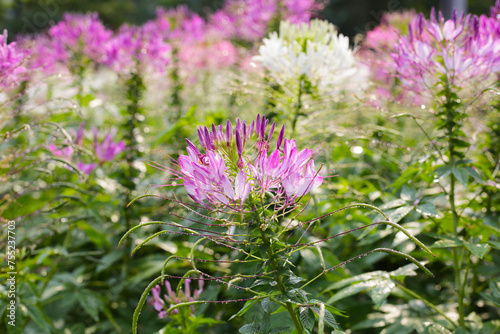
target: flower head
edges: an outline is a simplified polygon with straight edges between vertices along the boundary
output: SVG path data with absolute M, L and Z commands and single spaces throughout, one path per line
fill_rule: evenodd
M 400 80 L 402 86 L 409 91 L 424 94 L 429 92 L 433 95 L 433 89 L 445 85 L 456 90 L 497 79 L 495 75 L 500 71 L 500 40 L 499 36 L 500 20 L 491 17 L 470 15 L 459 17 L 455 13 L 452 19 L 444 20 L 441 16 L 437 19 L 433 11 L 429 20 L 421 14 L 411 21 L 408 28 L 408 33 L 399 37 L 392 55 L 392 62 L 396 77 Z
M 253 57 L 254 61 L 260 62 L 263 66 L 278 83 L 285 84 L 291 82 L 296 82 L 303 76 L 315 87 L 324 88 L 346 84 L 358 71 L 352 51 L 349 47 L 349 38 L 337 33 L 335 26 L 325 21 L 313 20 L 308 24 L 295 25 L 285 21 L 281 21 L 279 34 L 275 32 L 271 33 L 269 37 L 263 40 L 263 44 L 259 48 L 259 55 Z
M 115 158 L 114 157 L 125 150 L 125 143 L 123 140 L 119 142 L 112 142 L 116 134 L 116 129 L 113 129 L 110 133 L 106 134 L 105 138 L 102 143 L 98 141 L 98 132 L 97 128 L 94 128 L 94 145 L 95 153 L 100 162 L 111 161 Z
M 103 62 L 118 72 L 129 72 L 136 71 L 138 66 L 140 65 L 158 72 L 164 72 L 167 66 L 170 62 L 171 54 L 171 46 L 165 42 L 162 34 L 158 27 L 150 23 L 140 27 L 136 27 L 125 25 L 121 27 L 119 31 L 106 45 L 106 55 Z
M 48 32 L 51 39 L 51 45 L 54 57 L 59 61 L 65 63 L 70 61 L 75 54 L 83 55 L 96 62 L 101 62 L 104 58 L 103 47 L 112 36 L 112 32 L 105 27 L 99 19 L 97 13 L 79 14 L 81 13 L 66 13 L 61 21 L 57 24 L 51 27 Z
M 25 62 L 30 53 L 26 50 L 23 50 L 17 47 L 16 42 L 7 43 L 7 32 L 6 29 L 0 37 L 0 89 L 12 88 L 19 85 L 21 81 L 26 79 L 28 72 L 27 68 L 25 66 Z
M 191 279 L 186 279 L 184 282 L 184 290 L 182 287 L 178 288 L 178 292 L 174 291 L 169 281 L 165 280 L 165 288 L 167 293 L 161 296 L 161 286 L 157 285 L 151 289 L 152 295 L 148 302 L 152 305 L 160 318 L 166 318 L 168 308 L 177 304 L 185 302 L 191 302 L 199 299 L 200 295 L 203 291 L 204 284 L 202 279 L 198 279 L 198 289 L 193 290 L 195 291 L 191 295 Z M 171 314 L 177 314 L 179 310 L 174 309 Z M 194 307 L 192 304 L 190 310 L 194 314 Z
M 188 144 L 187 151 L 189 155 L 181 155 L 178 160 L 179 170 L 166 168 L 184 182 L 184 186 L 189 196 L 198 203 L 205 205 L 225 206 L 234 209 L 242 208 L 258 198 L 270 193 L 275 195 L 275 201 L 291 204 L 322 183 L 322 176 L 314 167 L 313 159 L 318 150 L 307 149 L 298 151 L 295 140 L 284 139 L 284 125 L 280 130 L 274 150 L 271 143 L 275 130 L 275 122 L 268 128 L 269 120 L 264 116 L 258 115 L 256 119 L 247 126 L 246 122 L 238 119 L 235 125 L 228 121 L 223 125 L 199 128 L 198 133 L 201 150 L 193 143 L 186 139 Z

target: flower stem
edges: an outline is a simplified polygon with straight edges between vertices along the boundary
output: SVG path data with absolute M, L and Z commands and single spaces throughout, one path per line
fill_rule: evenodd
M 296 133 L 296 126 L 299 116 L 301 116 L 302 102 L 303 87 L 304 79 L 304 75 L 302 75 L 299 79 L 298 90 L 297 97 L 297 101 L 293 120 L 292 121 L 292 137 L 294 137 Z
M 266 237 L 265 233 L 261 229 L 261 235 L 264 245 L 267 246 L 267 254 L 269 257 L 272 269 L 276 272 L 274 278 L 282 294 L 286 294 L 286 290 L 284 285 L 278 272 L 279 266 L 276 260 L 276 257 L 272 249 L 270 240 Z M 286 302 L 285 308 L 286 308 L 291 317 L 296 329 L 297 329 L 298 334 L 303 334 L 304 332 L 301 324 L 294 311 L 293 306 L 290 302 Z
M 460 126 L 460 124 L 456 122 L 456 114 L 457 112 L 454 107 L 452 92 L 449 86 L 447 84 L 445 91 L 446 101 L 444 106 L 445 108 L 446 125 L 448 141 L 448 151 L 449 157 L 448 164 L 452 171 L 450 175 L 450 184 L 449 199 L 453 222 L 453 230 L 452 234 L 454 237 L 458 237 L 458 232 L 459 216 L 456 209 L 455 200 L 455 190 L 456 178 L 453 172 L 455 165 L 455 160 L 457 156 L 457 152 L 455 146 L 455 133 Z M 458 253 L 460 249 L 454 248 L 452 249 L 453 259 L 453 263 L 455 279 L 455 286 L 457 290 L 461 288 L 461 260 Z M 459 323 L 461 327 L 465 327 L 463 300 L 461 298 L 462 294 L 460 292 L 458 301 L 459 305 Z

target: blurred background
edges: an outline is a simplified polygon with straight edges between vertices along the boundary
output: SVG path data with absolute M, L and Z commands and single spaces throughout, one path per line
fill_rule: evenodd
M 157 7 L 174 7 L 181 4 L 185 4 L 192 10 L 203 16 L 221 7 L 223 0 L 150 0 L 146 1 L 134 0 L 109 0 L 105 1 L 97 0 L 0 0 L 0 30 L 7 29 L 11 38 L 18 34 L 30 34 L 45 29 L 55 22 L 60 20 L 64 12 L 98 12 L 100 17 L 108 27 L 116 28 L 125 22 L 133 24 L 141 24 L 153 18 Z M 320 18 L 326 19 L 338 26 L 341 33 L 350 37 L 373 29 L 380 21 L 381 15 L 385 12 L 414 8 L 418 12 L 423 12 L 428 14 L 432 7 L 440 8 L 444 13 L 450 13 L 452 8 L 465 8 L 467 12 L 478 14 L 486 13 L 493 4 L 494 0 L 369 0 L 330 0 L 326 2 L 324 8 L 320 14 Z

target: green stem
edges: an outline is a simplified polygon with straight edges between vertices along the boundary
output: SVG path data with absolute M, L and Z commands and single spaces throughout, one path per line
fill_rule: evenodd
M 422 301 L 428 306 L 430 307 L 446 319 L 454 328 L 458 327 L 456 323 L 449 318 L 444 312 L 440 310 L 433 304 L 418 294 L 407 288 L 403 285 L 397 281 L 393 281 L 399 288 L 411 296 L 418 299 Z
M 467 281 L 467 277 L 469 273 L 470 264 L 471 260 L 470 261 L 470 256 L 468 256 L 465 274 L 462 286 L 459 295 L 459 313 L 460 315 L 464 315 L 464 299 Z M 463 316 L 459 319 L 461 327 L 465 327 L 465 323 Z
M 302 75 L 299 80 L 298 91 L 297 98 L 297 102 L 295 110 L 294 117 L 292 121 L 292 137 L 294 137 L 296 133 L 296 126 L 298 119 L 301 114 L 302 104 L 302 96 L 303 90 L 302 92 L 303 81 L 304 75 Z
M 269 240 L 261 229 L 261 235 L 264 245 L 268 247 L 267 252 L 271 265 L 272 269 L 276 272 L 274 276 L 277 284 L 282 294 L 286 294 L 286 290 L 284 285 L 278 272 L 279 266 L 276 260 L 276 256 L 272 250 L 271 244 Z M 290 302 L 286 302 L 285 308 L 286 308 L 291 317 L 296 329 L 297 329 L 298 334 L 303 334 L 304 332 L 301 324 L 294 311 L 293 306 Z
M 446 92 L 446 105 L 445 103 L 447 128 L 448 146 L 449 159 L 448 163 L 453 171 L 456 155 L 454 139 L 454 133 L 459 125 L 455 121 L 454 113 L 456 112 L 453 107 L 452 100 L 452 94 L 450 89 L 447 85 Z M 450 184 L 449 199 L 453 222 L 453 236 L 458 237 L 458 231 L 459 217 L 456 209 L 455 200 L 455 189 L 456 179 L 452 171 L 450 178 Z M 461 260 L 458 253 L 460 249 L 454 248 L 452 250 L 455 281 L 455 286 L 457 290 L 461 287 Z M 465 322 L 463 308 L 463 300 L 459 300 L 459 322 L 460 326 L 465 327 Z

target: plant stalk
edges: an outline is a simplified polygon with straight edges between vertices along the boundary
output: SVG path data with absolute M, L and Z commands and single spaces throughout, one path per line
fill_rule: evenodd
M 274 277 L 277 284 L 282 294 L 286 294 L 286 290 L 280 276 L 278 272 L 279 266 L 276 260 L 276 257 L 273 251 L 272 252 L 271 244 L 268 238 L 265 236 L 264 231 L 261 230 L 261 236 L 264 243 L 268 248 L 267 251 L 271 265 L 272 269 L 276 272 Z M 285 307 L 290 315 L 295 326 L 297 330 L 298 334 L 304 334 L 304 332 L 301 324 L 294 311 L 293 306 L 290 302 L 286 302 L 286 306 Z

